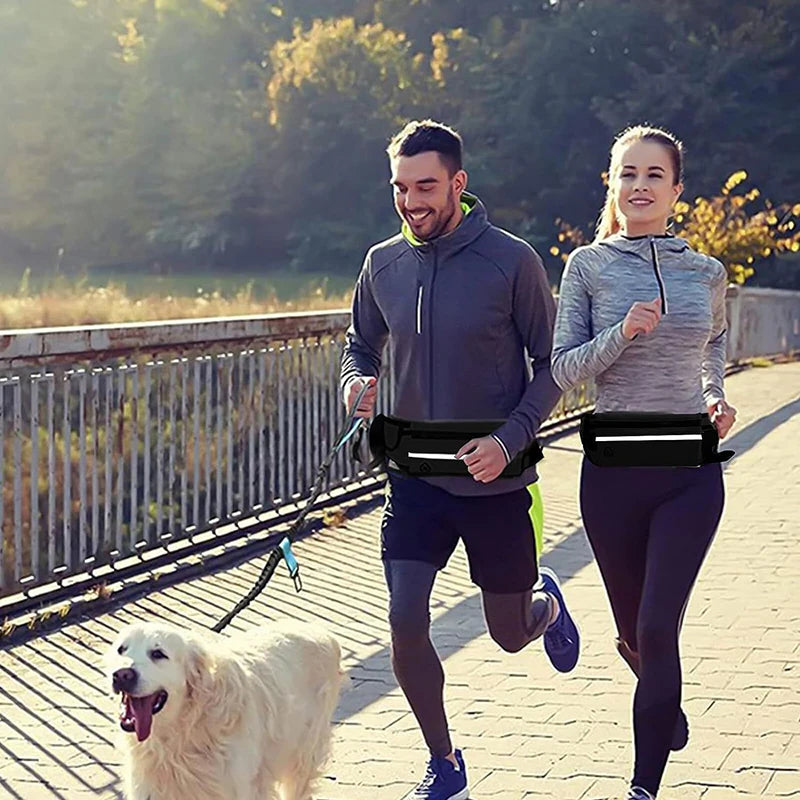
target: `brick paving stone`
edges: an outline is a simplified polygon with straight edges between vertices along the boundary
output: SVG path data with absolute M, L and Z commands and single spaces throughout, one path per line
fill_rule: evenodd
M 690 603 L 683 634 L 684 702 L 692 732 L 689 746 L 670 760 L 660 798 L 668 800 L 800 799 L 800 601 L 795 593 L 800 581 L 797 526 L 800 510 L 800 362 L 746 371 L 727 379 L 730 400 L 740 411 L 731 445 L 738 456 L 726 466 L 727 503 L 721 526 Z M 461 547 L 437 582 L 433 602 L 434 638 L 446 665 L 448 712 L 454 740 L 466 753 L 473 800 L 617 800 L 624 796 L 632 758 L 630 719 L 633 677 L 615 653 L 609 607 L 581 527 L 577 499 L 580 442 L 575 432 L 554 442 L 541 466 L 547 526 L 543 561 L 558 570 L 583 634 L 582 660 L 570 676 L 555 674 L 537 642 L 514 656 L 501 652 L 484 631 L 479 595 L 470 583 Z M 100 654 L 124 623 L 156 617 L 187 625 L 212 625 L 258 577 L 263 557 L 208 576 L 152 591 L 147 596 L 0 651 L 0 800 L 121 799 L 119 759 L 113 747 L 116 705 L 101 683 Z M 425 751 L 415 721 L 390 671 L 385 587 L 379 561 L 379 506 L 374 509 L 298 544 L 306 589 L 298 595 L 281 571 L 264 594 L 234 621 L 233 628 L 248 629 L 281 617 L 321 620 L 341 639 L 352 681 L 337 710 L 333 755 L 318 800 L 400 800 L 424 769 Z

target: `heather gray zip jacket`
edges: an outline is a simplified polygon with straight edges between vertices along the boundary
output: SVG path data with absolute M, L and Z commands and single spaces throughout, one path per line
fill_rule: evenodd
M 597 411 L 659 411 L 671 413 L 707 412 L 707 405 L 724 398 L 723 382 L 726 359 L 726 323 L 725 300 L 728 273 L 718 260 L 693 251 L 685 240 L 672 236 L 627 238 L 618 234 L 574 251 L 569 258 L 562 277 L 554 338 L 552 369 L 555 381 L 564 391 L 589 378 L 596 378 Z M 622 322 L 634 301 L 651 301 L 660 296 L 666 312 L 653 332 L 628 341 L 622 334 Z
M 510 459 L 529 445 L 561 395 L 549 372 L 555 304 L 540 257 L 526 242 L 490 224 L 483 204 L 475 197 L 464 192 L 461 205 L 467 212 L 457 229 L 433 241 L 415 244 L 401 233 L 369 249 L 356 286 L 342 363 L 341 378 L 342 388 L 354 377 L 380 375 L 384 344 L 388 341 L 394 373 L 395 402 L 389 413 L 413 421 L 506 419 L 495 433 Z M 529 485 L 538 479 L 534 466 L 517 478 L 501 478 L 484 485 L 470 477 L 428 477 L 424 479 L 457 495 L 501 494 Z

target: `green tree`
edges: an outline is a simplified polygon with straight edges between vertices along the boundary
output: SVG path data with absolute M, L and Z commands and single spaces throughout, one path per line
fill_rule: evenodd
M 293 263 L 299 268 L 352 271 L 366 244 L 394 231 L 384 144 L 408 118 L 432 116 L 455 125 L 465 137 L 471 185 L 487 203 L 493 220 L 547 250 L 555 218 L 564 218 L 589 231 L 602 203 L 604 188 L 596 176 L 605 167 L 613 134 L 631 124 L 647 121 L 673 129 L 687 144 L 687 196 L 709 196 L 741 164 L 776 204 L 793 199 L 800 181 L 800 151 L 795 145 L 800 109 L 792 98 L 800 63 L 800 5 L 794 0 L 677 0 L 671 4 L 649 0 L 485 0 L 329 0 L 41 0 L 8 0 L 0 6 L 0 65 L 5 85 L 0 97 L 0 260 L 6 242 L 50 265 L 64 247 L 66 264 L 109 262 L 240 265 Z M 554 281 L 561 262 L 550 262 Z
M 795 157 L 797 132 L 800 128 L 800 107 L 795 100 L 797 75 L 800 71 L 800 5 L 792 0 L 756 0 L 752 2 L 725 3 L 718 0 L 667 3 L 645 0 L 640 5 L 657 9 L 663 20 L 660 29 L 671 33 L 650 49 L 650 58 L 638 56 L 625 64 L 625 79 L 592 104 L 599 118 L 614 130 L 644 119 L 671 128 L 687 145 L 689 189 L 694 193 L 712 193 L 736 165 L 743 164 L 768 196 L 788 199 L 800 184 L 800 158 Z
M 248 88 L 245 65 L 239 50 L 242 43 L 241 29 L 214 4 L 161 4 L 156 13 L 140 17 L 135 24 L 141 31 L 141 42 L 128 65 L 130 72 L 121 100 L 120 122 L 110 141 L 114 157 L 103 190 L 96 194 L 97 229 L 105 239 L 114 239 L 118 245 L 108 252 L 109 258 L 188 257 L 195 261 L 208 261 L 228 248 L 241 245 L 245 235 L 233 218 L 232 207 L 253 154 L 249 103 L 260 88 L 255 82 Z
M 0 7 L 0 70 L 3 74 L 4 90 L 0 95 L 0 229 L 30 244 L 52 263 L 59 247 L 76 245 L 72 228 L 100 184 L 110 136 L 115 127 L 119 109 L 117 101 L 125 78 L 120 44 L 115 35 L 123 26 L 126 4 L 107 0 L 81 3 L 47 0 L 34 4 L 19 0 L 11 0 Z
M 286 231 L 294 266 L 307 269 L 327 269 L 336 264 L 357 264 L 375 236 L 388 234 L 393 227 L 387 163 L 384 149 L 390 135 L 418 108 L 419 98 L 432 89 L 429 70 L 422 56 L 414 56 L 406 37 L 379 24 L 358 26 L 352 18 L 314 22 L 308 30 L 297 26 L 292 41 L 277 43 L 272 52 L 273 76 L 268 88 L 272 123 L 279 138 L 269 156 L 270 182 L 275 195 L 274 205 Z

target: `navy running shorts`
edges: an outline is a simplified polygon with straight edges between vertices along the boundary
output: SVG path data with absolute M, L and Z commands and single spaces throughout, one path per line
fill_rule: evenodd
M 494 593 L 515 593 L 531 589 L 538 582 L 538 576 L 533 519 L 530 513 L 533 501 L 530 491 L 524 488 L 501 494 L 485 496 L 457 496 L 421 480 L 389 469 L 381 527 L 381 556 L 383 560 L 412 560 L 428 562 L 438 569 L 443 569 L 458 544 L 459 538 L 463 540 L 469 564 L 471 580 L 482 589 Z

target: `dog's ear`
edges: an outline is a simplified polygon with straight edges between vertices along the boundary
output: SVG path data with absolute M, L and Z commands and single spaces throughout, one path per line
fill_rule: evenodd
M 214 657 L 207 644 L 198 637 L 192 636 L 186 640 L 186 683 L 188 696 L 194 702 L 204 704 L 211 700 L 211 696 L 213 692 L 214 676 Z
M 193 713 L 211 716 L 215 719 L 216 729 L 220 735 L 226 733 L 228 729 L 237 724 L 245 708 L 247 700 L 247 678 L 236 658 L 225 649 L 224 645 L 205 641 L 199 637 L 192 636 L 186 642 L 186 678 L 189 702 L 193 705 Z
M 247 678 L 237 658 L 222 647 L 215 655 L 215 661 L 213 669 L 213 712 L 215 716 L 217 729 L 221 732 L 226 732 L 237 724 L 246 706 L 248 693 Z

